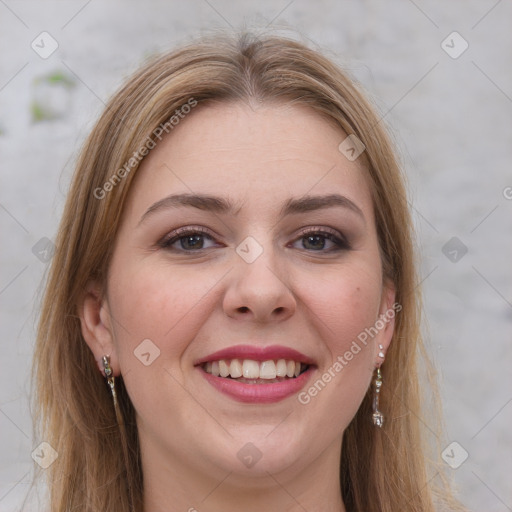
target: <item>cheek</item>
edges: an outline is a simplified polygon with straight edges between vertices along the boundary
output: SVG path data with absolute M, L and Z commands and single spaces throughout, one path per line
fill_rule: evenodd
M 309 279 L 304 283 L 306 292 L 304 296 L 308 296 L 307 304 L 313 315 L 317 319 L 316 323 L 329 350 L 333 359 L 349 350 L 352 343 L 367 328 L 373 325 L 378 318 L 381 299 L 382 284 L 378 264 L 374 267 L 365 266 L 361 264 L 353 264 L 341 270 L 334 270 L 323 278 L 320 286 Z
M 181 355 L 200 329 L 204 316 L 208 314 L 216 284 L 221 277 L 208 272 L 200 273 L 196 270 L 176 269 L 171 273 L 168 268 L 160 268 L 142 264 L 138 267 L 134 265 L 123 273 L 112 272 L 109 293 L 109 298 L 112 305 L 112 316 L 114 320 L 116 344 L 122 372 L 139 369 L 140 362 L 137 358 L 143 346 L 142 341 L 159 357 L 155 361 L 155 365 L 170 368 L 179 364 Z
M 381 278 L 378 261 L 376 265 L 357 263 L 348 265 L 342 270 L 338 269 L 321 281 L 322 285 L 313 288 L 313 281 L 304 282 L 307 290 L 317 290 L 314 294 L 309 293 L 308 306 L 311 312 L 310 322 L 315 324 L 323 345 L 328 354 L 318 369 L 317 376 L 298 398 L 300 403 L 305 406 L 305 411 L 313 417 L 325 418 L 325 410 L 329 410 L 330 427 L 324 422 L 322 428 L 326 436 L 330 435 L 328 431 L 346 427 L 355 415 L 370 383 L 373 370 L 374 358 L 373 343 L 371 337 L 366 337 L 365 330 L 374 325 L 378 318 L 381 295 Z
M 214 306 L 216 285 L 223 276 L 217 272 L 198 273 L 198 269 L 171 269 L 154 265 L 141 265 L 128 266 L 124 272 L 112 272 L 109 290 L 109 300 L 112 305 L 112 313 L 115 329 L 115 344 L 121 373 L 129 396 L 142 423 L 153 417 L 155 409 L 168 417 L 184 414 L 180 407 L 169 409 L 169 397 L 173 397 L 172 403 L 186 403 L 190 397 L 184 388 L 183 354 L 189 345 L 196 337 L 202 325 Z

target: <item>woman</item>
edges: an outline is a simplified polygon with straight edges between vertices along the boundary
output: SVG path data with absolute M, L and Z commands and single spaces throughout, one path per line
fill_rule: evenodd
M 419 331 L 419 298 L 406 196 L 397 161 L 380 120 L 349 78 L 324 56 L 296 42 L 282 38 L 245 36 L 205 38 L 156 59 L 132 76 L 112 99 L 83 147 L 65 208 L 42 311 L 35 360 L 42 436 L 59 454 L 48 470 L 51 511 L 297 510 L 348 511 L 434 511 L 432 486 L 441 478 L 439 470 L 426 467 L 420 432 L 421 415 L 416 357 L 422 346 Z

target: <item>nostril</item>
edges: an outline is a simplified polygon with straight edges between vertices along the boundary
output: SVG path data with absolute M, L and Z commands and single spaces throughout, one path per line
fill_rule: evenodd
M 245 312 L 249 311 L 248 307 L 242 307 L 238 308 L 240 312 L 246 313 Z

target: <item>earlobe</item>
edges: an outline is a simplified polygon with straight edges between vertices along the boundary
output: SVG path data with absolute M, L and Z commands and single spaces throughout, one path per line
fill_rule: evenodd
M 115 375 L 119 374 L 117 358 L 114 353 L 115 349 L 113 341 L 113 336 L 107 299 L 102 295 L 100 286 L 94 282 L 88 284 L 81 303 L 78 307 L 78 311 L 80 319 L 82 334 L 86 342 L 93 354 L 99 369 L 104 374 L 103 356 L 110 356 L 111 366 Z

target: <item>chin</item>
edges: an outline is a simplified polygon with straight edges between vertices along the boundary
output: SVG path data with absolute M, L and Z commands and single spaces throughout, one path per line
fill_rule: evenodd
M 273 432 L 277 424 L 245 428 L 241 426 L 232 437 L 227 438 L 222 453 L 217 454 L 218 465 L 225 470 L 241 476 L 268 477 L 268 473 L 275 474 L 288 470 L 293 467 L 300 466 L 300 462 L 304 457 L 303 449 L 309 439 L 314 438 L 314 436 L 297 437 L 297 429 L 292 427 L 285 429 L 281 427 Z M 217 458 L 212 453 L 212 462 Z

